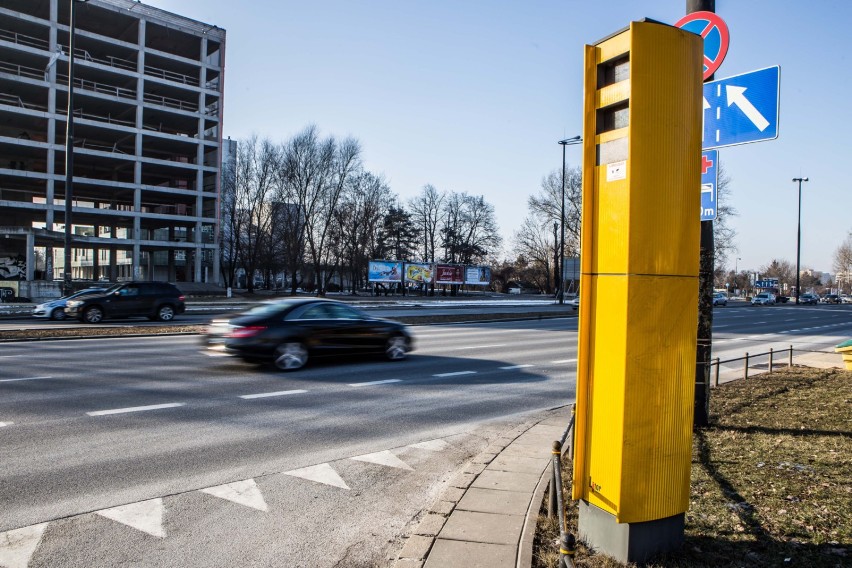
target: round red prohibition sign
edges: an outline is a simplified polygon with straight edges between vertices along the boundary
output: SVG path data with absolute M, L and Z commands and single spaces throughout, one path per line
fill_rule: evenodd
M 689 13 L 674 24 L 677 27 L 701 36 L 704 40 L 703 77 L 705 81 L 709 79 L 721 65 L 727 53 L 730 40 L 728 28 L 723 19 L 715 13 L 706 11 Z

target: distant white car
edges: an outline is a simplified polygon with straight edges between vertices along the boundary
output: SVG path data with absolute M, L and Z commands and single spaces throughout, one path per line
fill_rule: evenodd
M 570 299 L 567 303 L 575 309 L 579 309 L 580 302 L 580 298 L 579 295 L 578 295 L 573 298 Z
M 774 294 L 765 292 L 763 292 L 754 296 L 751 301 L 751 305 L 774 305 L 776 302 L 776 298 Z
M 713 299 L 713 306 L 721 305 L 722 306 L 726 306 L 728 302 L 727 295 L 723 292 L 715 292 Z

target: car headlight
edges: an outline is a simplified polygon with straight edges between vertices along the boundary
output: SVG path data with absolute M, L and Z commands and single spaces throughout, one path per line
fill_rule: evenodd
M 77 307 L 83 304 L 83 302 L 79 300 L 70 300 L 66 302 L 66 307 Z

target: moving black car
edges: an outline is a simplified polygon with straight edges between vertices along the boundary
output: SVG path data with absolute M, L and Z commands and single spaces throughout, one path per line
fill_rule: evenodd
M 76 318 L 87 323 L 98 323 L 107 318 L 134 317 L 143 316 L 153 320 L 170 321 L 177 315 L 184 313 L 185 309 L 184 296 L 175 285 L 164 282 L 131 282 L 112 286 L 100 294 L 90 295 L 67 301 L 65 311 L 67 317 Z
M 253 362 L 271 361 L 280 370 L 295 370 L 305 366 L 309 358 L 341 354 L 382 353 L 389 360 L 403 360 L 413 348 L 413 340 L 405 325 L 397 322 L 371 317 L 359 310 L 342 302 L 316 298 L 293 298 L 263 303 L 246 312 L 225 320 L 213 320 L 204 339 L 208 354 L 228 354 Z

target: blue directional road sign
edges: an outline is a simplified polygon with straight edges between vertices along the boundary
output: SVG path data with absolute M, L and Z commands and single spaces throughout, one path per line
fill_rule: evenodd
M 780 71 L 779 66 L 775 66 L 703 84 L 704 92 L 703 111 L 704 115 L 703 150 L 772 139 L 778 138 Z
M 701 173 L 701 221 L 711 221 L 717 219 L 717 191 L 718 169 L 718 150 L 709 150 L 702 152 Z

